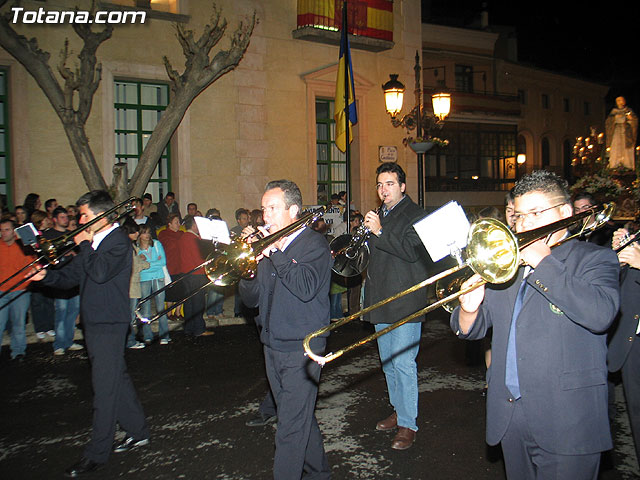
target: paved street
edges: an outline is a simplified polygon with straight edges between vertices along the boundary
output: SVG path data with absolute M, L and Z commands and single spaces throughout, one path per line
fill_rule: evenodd
M 273 452 L 274 427 L 248 428 L 243 423 L 253 415 L 267 388 L 259 340 L 252 324 L 216 327 L 215 335 L 191 341 L 179 330 L 172 332 L 173 342 L 167 346 L 155 344 L 142 350 L 127 351 L 128 366 L 145 409 L 152 432 L 152 444 L 138 451 L 113 455 L 105 468 L 88 477 L 97 480 L 120 478 L 151 479 L 269 479 Z M 504 479 L 500 450 L 487 447 L 484 441 L 484 399 L 480 394 L 483 385 L 484 367 L 467 365 L 464 342 L 457 340 L 449 330 L 445 314 L 436 311 L 424 327 L 419 362 L 420 401 L 419 430 L 415 446 L 400 453 L 389 448 L 393 434 L 375 431 L 375 422 L 391 414 L 375 346 L 370 344 L 338 359 L 324 368 L 317 411 L 334 479 Z M 86 353 L 81 351 L 54 358 L 50 344 L 34 343 L 28 345 L 26 362 L 11 363 L 7 346 L 0 357 L 1 394 L 0 479 L 61 479 L 63 470 L 80 457 L 91 424 L 91 391 Z M 614 429 L 618 451 L 600 477 L 604 480 L 639 478 L 620 385 Z M 331 336 L 330 348 L 334 350 L 370 332 L 367 325 L 355 322 Z

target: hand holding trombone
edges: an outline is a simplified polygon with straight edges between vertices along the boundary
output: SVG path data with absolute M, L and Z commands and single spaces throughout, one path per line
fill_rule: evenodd
M 507 282 L 515 275 L 522 261 L 521 250 L 542 239 L 549 239 L 553 233 L 580 222 L 582 226 L 572 235 L 567 236 L 548 247 L 552 248 L 605 225 L 613 213 L 615 206 L 614 202 L 603 205 L 600 209 L 593 207 L 581 213 L 535 229 L 515 234 L 505 225 L 497 220 L 489 218 L 480 219 L 472 224 L 468 233 L 467 247 L 458 256 L 458 264 L 407 289 L 380 301 L 360 311 L 339 320 L 306 336 L 303 343 L 306 354 L 312 359 L 321 365 L 331 361 L 356 348 L 387 333 L 416 318 L 458 299 L 461 295 L 465 295 L 488 283 L 498 284 Z M 472 274 L 479 275 L 474 280 L 463 283 L 463 288 L 410 315 L 399 320 L 385 328 L 354 343 L 324 356 L 317 355 L 310 349 L 310 343 L 313 338 L 323 335 L 367 313 L 435 282 L 443 281 L 463 269 L 470 269 Z M 594 214 L 595 221 L 588 219 Z

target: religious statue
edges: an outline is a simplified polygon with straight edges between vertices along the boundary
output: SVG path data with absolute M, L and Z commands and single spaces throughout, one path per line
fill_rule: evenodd
M 609 167 L 613 169 L 622 166 L 632 170 L 635 169 L 634 154 L 638 123 L 638 117 L 630 108 L 626 106 L 626 101 L 624 97 L 620 96 L 615 99 L 617 105 L 611 111 L 605 122 L 606 134 L 606 145 L 609 152 Z

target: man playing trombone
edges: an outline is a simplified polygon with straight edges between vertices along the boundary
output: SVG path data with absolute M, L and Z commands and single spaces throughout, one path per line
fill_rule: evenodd
M 607 411 L 606 332 L 619 307 L 618 264 L 615 252 L 590 243 L 571 240 L 550 249 L 567 234 L 566 226 L 531 244 L 520 252 L 524 265 L 514 279 L 501 288 L 485 288 L 481 286 L 460 297 L 460 305 L 452 314 L 451 327 L 461 339 L 480 339 L 493 327 L 492 362 L 488 373 L 486 440 L 491 445 L 501 444 L 508 479 L 597 479 L 601 452 L 612 447 Z M 541 170 L 525 175 L 514 187 L 515 229 L 520 234 L 573 216 L 566 181 L 551 172 Z M 470 286 L 479 279 L 476 274 L 462 286 Z
M 268 183 L 262 198 L 262 208 L 265 223 L 270 227 L 258 227 L 264 235 L 280 232 L 286 235 L 273 242 L 257 257 L 259 261 L 256 279 L 240 281 L 239 292 L 245 305 L 250 308 L 259 307 L 259 316 L 256 320 L 262 328 L 261 332 L 267 375 L 277 410 L 276 446 L 273 471 L 276 480 L 299 480 L 303 478 L 330 479 L 330 471 L 320 431 L 314 413 L 321 367 L 303 354 L 302 341 L 307 334 L 329 324 L 329 290 L 332 260 L 328 244 L 322 235 L 304 226 L 294 230 L 294 225 L 302 210 L 302 196 L 296 184 L 286 179 Z M 314 350 L 324 351 L 327 336 L 316 339 Z M 242 232 L 245 237 L 255 231 L 247 226 Z
M 80 225 L 96 220 L 92 225 L 78 233 L 74 238 L 80 252 L 62 268 L 55 270 L 41 270 L 32 277 L 48 285 L 64 289 L 80 286 L 80 308 L 84 329 L 84 336 L 90 361 L 93 391 L 93 421 L 91 439 L 85 449 L 82 459 L 65 471 L 67 476 L 76 477 L 99 469 L 108 459 L 111 452 L 125 452 L 149 443 L 149 431 L 144 414 L 127 370 L 124 356 L 125 344 L 131 317 L 129 298 L 129 288 L 132 264 L 132 247 L 128 236 L 110 216 L 100 216 L 115 206 L 107 191 L 95 190 L 85 194 L 75 203 L 79 207 Z M 116 423 L 127 432 L 124 440 L 113 446 Z

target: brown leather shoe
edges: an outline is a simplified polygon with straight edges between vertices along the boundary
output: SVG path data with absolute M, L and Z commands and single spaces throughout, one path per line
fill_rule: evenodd
M 397 426 L 397 416 L 396 411 L 387 418 L 378 422 L 376 425 L 376 430 L 383 431 L 389 431 L 395 429 Z
M 409 448 L 413 445 L 416 436 L 416 432 L 408 428 L 400 426 L 396 435 L 392 443 L 391 448 L 398 450 L 405 450 Z

